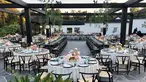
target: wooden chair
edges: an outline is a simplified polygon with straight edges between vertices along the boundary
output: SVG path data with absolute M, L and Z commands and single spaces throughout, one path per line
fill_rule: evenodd
M 140 75 L 140 70 L 141 64 L 144 68 L 144 73 L 145 71 L 146 62 L 145 57 L 142 57 L 135 55 L 135 59 L 132 59 L 131 62 L 131 66 L 135 66 L 137 70 L 137 66 L 138 68 L 139 73 Z
M 79 79 L 78 82 L 98 82 L 97 78 L 98 74 L 99 73 L 88 73 L 80 72 L 80 73 L 82 77 L 82 79 Z M 85 76 L 89 76 L 90 77 L 85 77 Z
M 30 73 L 30 70 L 33 64 L 32 61 L 33 63 L 32 56 L 33 55 L 25 55 L 23 56 L 19 56 L 20 69 L 20 73 L 21 72 L 21 68 L 24 70 L 22 71 L 27 70 L 27 67 Z M 26 69 L 25 70 L 25 68 L 26 68 Z
M 52 72 L 52 73 L 55 77 L 56 79 L 61 75 L 61 76 L 67 78 L 65 79 L 69 78 L 70 80 L 70 77 L 72 73 L 72 72 L 64 74 L 61 74 L 56 73 Z
M 116 56 L 116 63 L 115 61 L 117 68 L 117 75 L 119 73 L 119 69 L 126 69 L 127 73 L 128 74 L 130 70 L 130 57 L 128 56 Z
M 105 69 L 97 69 L 98 71 L 98 81 L 101 82 L 113 82 L 113 75 L 109 70 Z

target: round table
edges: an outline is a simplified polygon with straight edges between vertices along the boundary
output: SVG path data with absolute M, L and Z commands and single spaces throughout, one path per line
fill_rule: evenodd
M 62 64 L 55 66 L 50 64 L 51 61 L 49 61 L 48 64 L 48 72 L 52 72 L 53 71 L 55 73 L 62 74 L 66 74 L 72 72 L 71 77 L 73 80 L 73 82 L 77 82 L 77 79 L 81 79 L 83 77 L 78 73 L 81 72 L 89 73 L 93 73 L 97 72 L 97 70 L 99 67 L 98 61 L 95 61 L 98 63 L 94 64 L 87 64 L 90 66 L 86 67 L 80 67 L 77 65 L 73 67 L 67 68 L 63 67 L 63 64 Z M 63 63 L 67 63 L 69 62 L 65 62 Z M 59 61 L 61 61 L 60 59 Z M 78 63 L 79 65 L 79 62 Z
M 144 48 L 145 48 L 146 44 L 146 42 L 137 42 L 131 41 L 133 42 L 129 42 L 130 46 L 134 48 L 138 48 L 140 50 Z
M 135 50 L 129 49 L 127 48 L 123 50 L 119 51 L 118 51 L 115 49 L 107 48 L 105 48 L 101 50 L 100 54 L 103 55 L 110 55 L 110 57 L 112 60 L 114 64 L 116 60 L 116 56 L 130 56 L 130 60 L 135 58 L 134 55 L 138 55 L 138 52 Z
M 7 49 L 12 48 L 21 47 L 21 45 L 16 43 L 11 45 L 6 45 L 4 44 L 0 45 L 1 50 L 3 48 Z
M 46 54 L 50 53 L 49 52 L 49 50 L 48 49 L 40 48 L 38 50 L 24 49 L 19 50 L 15 51 L 13 51 L 13 54 L 19 56 L 33 55 Z

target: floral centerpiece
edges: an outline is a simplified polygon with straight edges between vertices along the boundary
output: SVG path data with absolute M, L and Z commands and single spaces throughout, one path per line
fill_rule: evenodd
M 77 62 L 80 58 L 80 53 L 76 47 L 75 49 L 70 51 L 69 54 L 68 53 L 65 57 L 66 60 L 67 58 L 69 62 Z
M 69 59 L 69 62 L 77 62 L 77 59 L 73 56 L 72 55 Z
M 120 43 L 118 43 L 117 46 L 118 50 L 123 50 L 122 44 Z
M 47 38 L 45 39 L 44 40 L 45 44 L 48 44 L 49 43 L 49 39 Z
M 37 50 L 37 45 L 33 44 L 30 45 L 32 46 L 30 46 L 32 50 Z
M 8 41 L 4 44 L 7 46 L 9 46 L 14 45 L 9 41 Z

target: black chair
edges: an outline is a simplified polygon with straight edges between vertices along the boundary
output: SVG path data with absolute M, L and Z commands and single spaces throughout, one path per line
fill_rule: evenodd
M 84 73 L 84 72 L 79 72 L 81 74 L 82 77 L 83 78 L 78 80 L 78 82 L 98 82 L 97 77 L 98 76 L 98 73 Z M 85 76 L 89 76 L 89 77 L 85 77 Z M 83 80 L 82 80 L 83 79 Z
M 46 66 L 49 59 L 48 58 L 48 54 L 38 54 L 37 56 L 36 54 L 36 59 L 34 63 L 33 64 L 33 68 L 35 73 L 38 72 L 46 71 L 47 70 Z
M 110 55 L 99 55 L 101 56 L 97 56 L 99 57 L 97 58 L 99 62 L 100 65 L 108 66 L 109 64 L 110 63 L 111 63 Z
M 135 66 L 137 70 L 137 66 L 138 67 L 139 73 L 140 75 L 140 70 L 141 64 L 144 68 L 144 73 L 145 71 L 146 64 L 145 60 L 146 62 L 145 57 L 142 57 L 135 55 L 135 59 L 132 59 L 131 62 L 131 66 Z
M 22 67 L 23 71 L 28 69 L 27 68 L 28 68 L 30 74 L 30 70 L 33 64 L 32 55 L 25 55 L 23 56 L 19 56 L 19 60 L 20 68 L 19 67 L 20 71 L 20 74 L 22 70 L 21 69 Z M 26 68 L 26 69 L 25 69 L 25 68 Z
M 72 73 L 72 72 L 64 74 L 60 74 L 52 72 L 52 74 L 55 76 L 56 80 L 59 76 L 66 77 L 66 79 L 70 79 L 70 77 Z
M 113 74 L 107 69 L 97 69 L 98 71 L 98 81 L 101 82 L 113 82 Z
M 114 73 L 112 72 L 116 70 L 116 66 L 117 65 L 113 64 L 111 57 L 110 59 L 110 55 L 101 55 L 97 58 L 100 64 L 102 69 L 106 69 L 111 72 Z
M 38 62 L 40 66 L 44 66 L 48 61 L 48 54 L 38 54 L 37 56 L 36 54 L 36 59 L 37 57 L 36 62 Z
M 4 69 L 6 69 L 7 70 L 9 65 L 10 66 L 12 67 L 12 60 L 14 64 L 13 58 L 14 60 L 14 58 L 11 51 L 5 51 L 5 49 L 4 49 L 2 54 L 4 61 Z
M 126 69 L 127 73 L 128 74 L 130 70 L 130 57 L 128 56 L 116 56 L 116 63 L 115 61 L 117 68 L 116 72 L 117 70 L 117 75 L 119 73 L 119 69 Z

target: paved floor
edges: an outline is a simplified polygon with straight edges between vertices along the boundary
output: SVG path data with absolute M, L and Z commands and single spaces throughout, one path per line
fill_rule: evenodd
M 61 54 L 62 55 L 68 54 L 68 53 L 70 50 L 74 50 L 74 48 L 78 48 L 79 52 L 80 50 L 80 55 L 90 55 L 91 54 L 87 46 L 85 41 L 68 41 L 67 45 Z
M 133 70 L 133 71 L 129 73 L 129 74 L 128 76 L 125 72 L 125 74 L 121 73 L 118 75 L 114 74 L 114 82 L 146 82 L 146 71 L 145 73 L 142 66 L 141 69 L 141 73 L 139 74 L 137 70 Z M 82 56 L 83 55 L 90 55 L 90 52 L 85 42 L 86 41 L 68 41 L 68 43 L 66 47 L 62 53 L 61 54 L 61 55 L 65 55 L 66 54 L 71 50 L 75 48 L 78 48 L 80 51 Z M 9 72 L 4 71 L 3 68 L 3 60 L 0 60 L 0 82 L 8 82 L 9 80 L 13 80 L 13 74 L 12 74 Z M 24 72 L 23 75 L 27 74 L 29 72 Z M 33 75 L 33 73 L 30 74 Z

